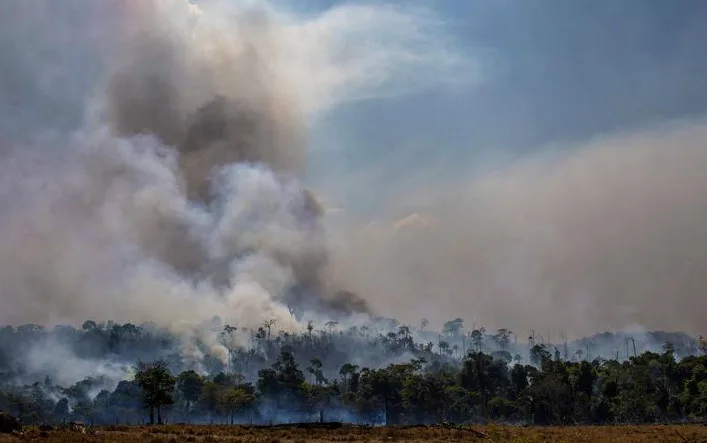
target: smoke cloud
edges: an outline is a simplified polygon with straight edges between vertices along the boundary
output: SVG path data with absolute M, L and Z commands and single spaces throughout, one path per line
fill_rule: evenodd
M 387 5 L 348 4 L 304 17 L 266 3 L 203 1 L 196 6 L 182 0 L 150 1 L 29 0 L 0 2 L 0 295 L 0 323 L 76 323 L 90 318 L 137 322 L 148 321 L 192 335 L 215 315 L 243 327 L 258 327 L 265 319 L 278 318 L 278 329 L 299 327 L 291 313 L 377 312 L 415 323 L 423 316 L 438 324 L 457 316 L 479 325 L 575 336 L 636 325 L 701 333 L 702 288 L 706 287 L 705 177 L 707 124 L 692 122 L 625 135 L 607 135 L 571 149 L 555 150 L 470 178 L 406 182 L 379 221 L 356 220 L 343 211 L 347 223 L 327 223 L 316 193 L 306 188 L 308 129 L 344 103 L 478 81 L 482 71 L 443 34 L 444 23 L 428 11 Z M 366 187 L 359 176 L 355 186 Z
M 470 65 L 454 53 L 440 31 L 441 22 L 427 12 L 387 6 L 347 5 L 305 18 L 266 5 L 243 2 L 204 2 L 196 6 L 182 0 L 94 2 L 87 0 L 60 2 L 32 0 L 0 4 L 1 115 L 0 134 L 0 294 L 2 323 L 75 323 L 89 318 L 152 323 L 192 333 L 191 326 L 216 316 L 244 327 L 258 327 L 265 319 L 276 319 L 281 330 L 297 326 L 290 312 L 367 312 L 366 302 L 322 278 L 327 259 L 326 238 L 316 197 L 300 181 L 306 169 L 306 134 L 308 125 L 341 103 L 432 86 L 431 79 L 445 78 L 455 83 L 453 72 Z
M 557 340 L 560 333 L 577 336 L 641 325 L 647 328 L 704 333 L 702 311 L 707 283 L 707 175 L 707 124 L 693 121 L 672 124 L 638 133 L 605 136 L 569 149 L 553 149 L 472 178 L 422 181 L 399 192 L 387 218 L 373 223 L 361 222 L 350 240 L 336 244 L 339 278 L 364 297 L 375 294 L 371 301 L 374 308 L 416 324 L 422 316 L 437 324 L 456 317 L 466 318 L 468 326 L 507 327 L 517 331 L 519 338 L 532 330 Z

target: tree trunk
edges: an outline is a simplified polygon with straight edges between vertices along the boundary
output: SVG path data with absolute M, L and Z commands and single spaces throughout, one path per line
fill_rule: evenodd
M 158 405 L 157 407 L 157 411 L 158 423 L 160 425 L 164 424 L 162 422 L 161 410 L 161 406 Z
M 388 400 L 387 395 L 384 400 L 385 412 L 385 426 L 388 426 L 389 422 L 389 418 L 388 413 L 389 415 L 388 406 Z
M 149 412 L 150 418 L 150 423 L 151 425 L 154 424 L 154 406 L 150 406 L 150 414 Z

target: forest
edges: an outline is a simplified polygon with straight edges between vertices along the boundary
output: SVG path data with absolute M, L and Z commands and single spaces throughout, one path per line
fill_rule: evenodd
M 311 320 L 299 334 L 277 330 L 277 321 L 267 321 L 256 330 L 223 324 L 216 318 L 198 335 L 181 335 L 149 325 L 84 322 L 81 328 L 26 325 L 0 328 L 0 410 L 19 418 L 25 424 L 57 424 L 73 420 L 98 425 L 166 423 L 221 424 L 270 424 L 321 421 L 336 421 L 375 425 L 396 425 L 448 423 L 465 424 L 490 423 L 553 425 L 668 423 L 701 420 L 707 416 L 707 341 L 678 332 L 608 333 L 569 342 L 563 336 L 558 344 L 533 333 L 522 341 L 510 329 L 464 331 L 462 318 L 447 321 L 441 331 L 427 330 L 424 318 L 416 328 L 383 318 L 369 324 L 343 327 L 332 320 L 318 327 Z

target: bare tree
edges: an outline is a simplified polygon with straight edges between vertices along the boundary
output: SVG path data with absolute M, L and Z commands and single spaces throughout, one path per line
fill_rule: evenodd
M 262 325 L 267 331 L 267 340 L 269 343 L 271 336 L 271 330 L 273 326 L 277 323 L 277 319 L 273 318 L 267 320 L 265 320 Z
M 232 334 L 239 329 L 235 326 L 229 325 L 225 325 L 223 330 L 220 334 L 221 341 L 224 346 L 228 351 L 229 355 L 228 364 L 228 369 L 231 370 L 234 363 L 235 355 L 236 344 L 234 338 Z

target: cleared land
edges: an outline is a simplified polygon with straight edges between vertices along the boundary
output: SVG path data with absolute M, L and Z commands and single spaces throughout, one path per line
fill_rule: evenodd
M 556 427 L 477 426 L 448 428 L 442 427 L 422 427 L 372 428 L 353 426 L 344 426 L 336 429 L 314 428 L 300 428 L 293 426 L 265 427 L 239 426 L 205 426 L 169 425 L 165 426 L 112 426 L 96 428 L 85 433 L 65 430 L 41 431 L 37 428 L 29 428 L 20 436 L 0 435 L 0 442 L 36 441 L 57 442 L 222 442 L 263 443 L 346 442 L 385 442 L 398 441 L 421 442 L 568 442 L 676 442 L 689 443 L 707 442 L 707 425 L 647 426 Z

